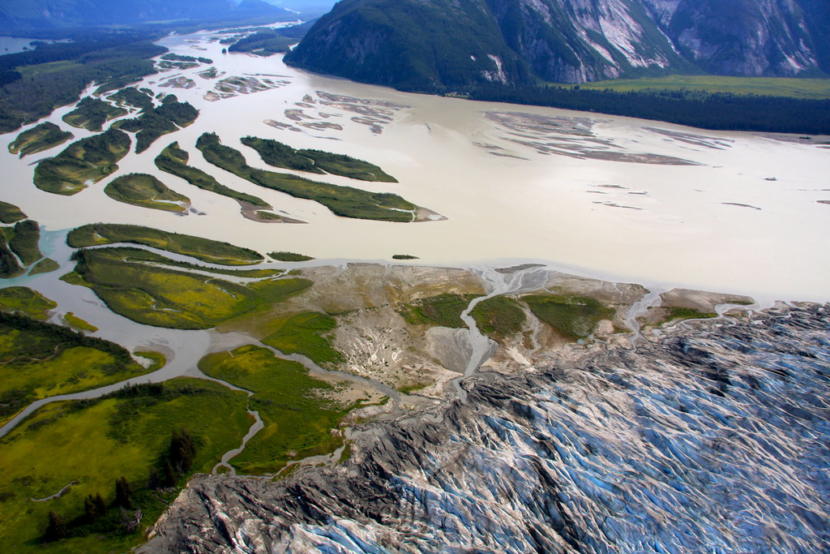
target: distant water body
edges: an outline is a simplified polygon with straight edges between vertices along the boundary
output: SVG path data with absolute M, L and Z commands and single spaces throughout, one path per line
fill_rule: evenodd
M 0 56 L 5 55 L 12 54 L 35 49 L 35 43 L 38 42 L 52 43 L 57 42 L 67 42 L 65 41 L 57 41 L 20 37 L 0 36 Z

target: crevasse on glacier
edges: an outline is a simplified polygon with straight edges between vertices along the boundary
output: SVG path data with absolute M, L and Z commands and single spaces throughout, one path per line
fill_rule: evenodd
M 566 356 L 549 370 L 518 376 L 484 374 L 465 380 L 467 402 L 454 402 L 441 413 L 423 414 L 391 422 L 369 424 L 355 431 L 355 453 L 348 465 L 332 468 L 307 468 L 280 484 L 251 478 L 204 477 L 196 479 L 173 506 L 144 551 L 239 552 L 725 552 L 818 552 L 830 550 L 830 306 L 805 305 L 771 310 L 743 320 L 689 323 L 630 349 L 601 346 Z

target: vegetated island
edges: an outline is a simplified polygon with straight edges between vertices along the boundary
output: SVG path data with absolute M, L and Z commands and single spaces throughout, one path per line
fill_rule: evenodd
M 12 278 L 23 274 L 26 268 L 31 266 L 40 260 L 43 256 L 39 249 L 40 231 L 39 225 L 34 221 L 26 219 L 17 221 L 13 226 L 0 227 L 0 278 Z
M 221 184 L 211 175 L 197 168 L 187 165 L 189 154 L 184 150 L 180 148 L 178 142 L 173 142 L 155 158 L 155 165 L 161 170 L 183 179 L 195 187 L 237 200 L 240 205 L 242 215 L 248 219 L 261 222 L 299 222 L 270 212 L 273 208 L 268 203 L 258 197 L 237 191 Z
M 173 261 L 159 255 L 148 261 L 139 249 L 117 248 L 80 249 L 73 258 L 77 261 L 74 272 L 63 278 L 70 283 L 89 287 L 116 313 L 142 324 L 179 329 L 208 329 L 228 320 L 281 301 L 290 296 L 309 287 L 311 282 L 303 279 L 287 278 L 275 280 L 269 277 L 245 284 L 230 282 L 211 274 L 212 268 L 202 267 L 198 273 L 176 268 Z
M 241 142 L 257 151 L 264 162 L 272 166 L 303 171 L 320 174 L 328 173 L 360 180 L 397 183 L 397 179 L 388 174 L 376 165 L 345 155 L 335 154 L 319 150 L 307 149 L 298 150 L 274 140 L 248 136 L 242 138 Z
M 116 171 L 118 167 L 117 163 L 129 152 L 131 142 L 129 136 L 122 131 L 110 128 L 104 133 L 80 140 L 73 143 L 55 157 L 41 161 L 36 168 L 34 174 L 34 185 L 47 192 L 64 195 L 73 195 L 87 188 L 87 182 L 97 182 Z
M 116 178 L 104 188 L 104 192 L 110 197 L 118 201 L 147 208 L 173 212 L 186 215 L 191 203 L 189 198 L 170 189 L 153 175 L 133 173 Z
M 262 262 L 264 257 L 255 251 L 230 244 L 194 236 L 164 231 L 157 229 L 133 225 L 96 223 L 86 225 L 72 230 L 67 236 L 67 244 L 73 248 L 80 248 L 121 243 L 129 243 L 143 245 L 178 254 L 195 258 L 207 263 L 230 266 L 250 265 Z
M 17 206 L 6 202 L 0 201 L 0 223 L 7 224 L 12 224 L 27 218 L 26 214 Z
M 140 89 L 133 86 L 123 88 L 114 93 L 109 95 L 107 99 L 114 102 L 120 106 L 129 106 L 144 111 L 149 111 L 154 108 L 154 104 L 151 90 L 146 88 Z
M 64 115 L 62 119 L 68 124 L 74 127 L 81 128 L 96 132 L 100 132 L 107 121 L 128 114 L 127 110 L 113 105 L 97 98 L 89 97 L 85 97 L 79 102 L 74 110 Z
M 207 161 L 219 167 L 255 184 L 301 198 L 315 201 L 327 207 L 336 215 L 350 218 L 402 222 L 426 221 L 435 214 L 415 205 L 392 193 L 373 193 L 350 187 L 346 187 L 317 182 L 293 175 L 261 170 L 248 166 L 243 156 L 238 150 L 222 145 L 217 135 L 213 133 L 205 133 L 197 140 L 197 146 Z
M 33 127 L 19 134 L 14 141 L 9 144 L 9 152 L 13 154 L 18 154 L 22 158 L 27 155 L 40 152 L 62 144 L 73 137 L 72 133 L 61 130 L 58 126 L 50 122 L 44 122 Z
M 190 104 L 186 102 L 179 102 L 176 96 L 171 94 L 163 98 L 161 106 L 151 109 L 145 108 L 139 117 L 117 122 L 114 126 L 125 131 L 136 133 L 136 153 L 141 153 L 151 146 L 153 142 L 162 136 L 176 131 L 191 124 L 197 119 L 199 112 Z
M 197 67 L 201 64 L 212 64 L 213 60 L 203 57 L 197 57 L 182 55 L 172 53 L 168 53 L 161 56 L 158 67 L 162 69 L 178 69 L 183 70 Z
M 0 311 L 24 316 L 41 321 L 48 320 L 51 310 L 58 307 L 57 303 L 41 294 L 41 293 L 27 287 L 18 286 L 6 287 L 0 290 Z
M 151 58 L 165 52 L 165 48 L 151 43 L 164 34 L 154 30 L 147 31 L 123 29 L 85 29 L 77 32 L 68 32 L 60 38 L 72 38 L 70 42 L 40 44 L 35 50 L 0 56 L 0 132 L 9 132 L 48 115 L 57 107 L 74 103 L 89 84 L 95 82 L 100 84 L 96 93 L 117 89 L 156 72 Z
M 289 262 L 298 262 L 309 261 L 314 259 L 313 257 L 301 254 L 291 252 L 283 251 L 276 251 L 274 252 L 269 252 L 268 255 L 271 258 L 278 261 Z

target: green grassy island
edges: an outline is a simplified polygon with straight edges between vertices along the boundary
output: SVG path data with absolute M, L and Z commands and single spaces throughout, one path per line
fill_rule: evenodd
M 64 115 L 63 120 L 68 124 L 78 128 L 83 128 L 91 131 L 98 132 L 102 130 L 104 124 L 109 120 L 128 114 L 127 110 L 113 105 L 97 98 L 86 97 L 77 104 L 76 109 Z
M 403 222 L 416 221 L 415 212 L 418 207 L 393 193 L 373 193 L 358 189 L 317 182 L 293 175 L 260 170 L 247 165 L 243 156 L 238 150 L 222 145 L 217 135 L 213 133 L 205 133 L 199 138 L 197 145 L 207 161 L 221 168 L 258 185 L 285 193 L 295 197 L 312 200 L 324 205 L 337 215 L 351 218 Z
M 179 147 L 178 143 L 174 142 L 167 147 L 155 159 L 156 166 L 161 170 L 181 178 L 198 188 L 231 198 L 239 202 L 261 208 L 272 208 L 267 202 L 255 196 L 239 192 L 221 184 L 213 177 L 200 169 L 187 165 L 189 154 Z
M 161 327 L 184 329 L 207 329 L 231 319 L 283 300 L 309 287 L 312 282 L 302 279 L 267 279 L 244 285 L 228 282 L 210 274 L 196 273 L 160 266 L 157 261 L 148 263 L 142 260 L 139 252 L 134 259 L 122 248 L 99 248 L 76 252 L 77 264 L 71 282 L 88 286 L 115 312 L 139 323 Z
M 15 140 L 9 144 L 9 152 L 13 154 L 18 154 L 21 158 L 29 154 L 37 153 L 54 147 L 62 144 L 73 137 L 72 133 L 61 130 L 58 126 L 50 122 L 45 122 L 19 134 Z
M 50 311 L 56 308 L 58 304 L 40 293 L 27 287 L 16 286 L 0 289 L 0 311 L 26 316 L 41 321 L 48 319 Z
M 252 250 L 217 241 L 194 236 L 174 233 L 146 227 L 131 225 L 98 223 L 86 225 L 72 230 L 67 237 L 68 246 L 79 248 L 120 243 L 128 243 L 144 245 L 195 258 L 207 263 L 233 266 L 254 264 L 264 261 L 263 256 Z
M 50 258 L 44 258 L 34 264 L 28 274 L 32 276 L 35 275 L 55 271 L 60 268 L 60 265 L 54 260 Z
M 306 255 L 290 252 L 280 251 L 268 253 L 268 256 L 273 259 L 278 261 L 289 262 L 300 262 L 313 260 L 314 258 Z
M 170 189 L 156 178 L 150 175 L 134 173 L 116 178 L 105 187 L 104 192 L 113 199 L 126 203 L 148 208 L 187 214 L 190 204 L 190 199 Z
M 148 111 L 154 108 L 153 96 L 134 87 L 126 87 L 108 96 L 107 99 L 114 102 L 120 106 L 130 106 L 143 111 Z
M 186 102 L 181 102 L 173 95 L 168 95 L 162 101 L 161 106 L 153 109 L 145 109 L 139 117 L 123 121 L 117 123 L 118 128 L 126 131 L 136 133 L 136 153 L 141 153 L 152 145 L 159 137 L 176 131 L 191 124 L 197 119 L 199 112 L 190 104 Z
M 57 156 L 40 162 L 34 172 L 34 183 L 39 189 L 56 194 L 73 195 L 85 189 L 88 181 L 97 182 L 116 171 L 118 167 L 117 163 L 129 152 L 130 139 L 127 134 L 116 129 L 109 129 L 104 133 L 74 142 Z
M 26 214 L 18 207 L 12 204 L 0 201 L 0 223 L 7 224 L 12 224 L 27 218 Z
M 43 257 L 39 249 L 40 233 L 39 225 L 35 221 L 27 220 L 16 223 L 9 234 L 10 229 L 6 228 L 9 246 L 25 266 L 32 265 Z
M 386 173 L 379 167 L 368 162 L 345 155 L 335 154 L 319 150 L 305 149 L 298 150 L 274 140 L 248 136 L 241 139 L 243 144 L 252 148 L 258 152 L 263 161 L 271 166 L 304 171 L 320 174 L 328 173 L 365 181 L 391 182 L 395 184 L 398 180 Z
M 336 328 L 336 319 L 326 314 L 314 312 L 305 312 L 294 315 L 270 319 L 263 330 L 267 334 L 261 340 L 265 344 L 287 354 L 299 353 L 306 356 L 317 364 L 334 364 L 343 360 L 342 355 L 333 348 L 329 339 L 328 334 Z
M 236 42 L 227 48 L 229 52 L 243 52 L 250 53 L 262 56 L 269 56 L 278 53 L 287 52 L 290 46 L 298 42 L 296 38 L 289 37 L 284 35 L 277 29 L 263 29 Z

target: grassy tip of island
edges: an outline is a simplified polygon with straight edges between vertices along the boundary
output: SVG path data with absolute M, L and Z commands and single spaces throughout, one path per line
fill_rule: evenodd
M 242 144 L 250 147 L 257 151 L 263 161 L 272 166 L 320 174 L 331 174 L 366 181 L 389 182 L 394 183 L 398 182 L 395 178 L 385 172 L 377 165 L 345 155 L 331 153 L 319 150 L 307 149 L 297 149 L 275 140 L 246 136 L 241 139 Z
M 90 131 L 98 132 L 102 130 L 104 123 L 110 120 L 128 114 L 127 110 L 113 105 L 100 99 L 89 97 L 85 97 L 79 102 L 74 110 L 63 116 L 63 121 L 74 127 L 86 129 Z
M 50 258 L 44 258 L 34 264 L 29 272 L 30 276 L 56 271 L 60 268 L 60 264 L 54 260 Z
M 286 354 L 301 354 L 306 356 L 317 364 L 335 364 L 343 360 L 343 356 L 332 347 L 329 334 L 336 328 L 336 319 L 326 314 L 314 312 L 305 312 L 293 315 L 273 318 L 269 320 L 263 329 L 265 336 L 260 340 L 265 344 L 274 348 Z
M 133 173 L 118 177 L 112 181 L 105 187 L 104 192 L 110 197 L 118 201 L 147 208 L 186 214 L 190 205 L 190 199 L 172 190 L 154 176 L 146 174 Z
M 269 252 L 268 256 L 274 260 L 278 261 L 287 262 L 301 262 L 314 260 L 314 258 L 310 256 L 305 255 L 296 253 L 284 251 L 276 251 L 274 252 Z
M 44 321 L 49 318 L 49 312 L 57 307 L 57 303 L 41 294 L 41 293 L 27 287 L 17 286 L 13 286 L 0 289 L 0 311 L 4 311 L 24 315 L 37 320 Z
M 7 224 L 12 224 L 27 218 L 26 214 L 18 207 L 12 204 L 6 202 L 0 201 L 0 223 Z
M 22 158 L 27 155 L 37 153 L 54 147 L 62 144 L 73 137 L 72 133 L 61 130 L 58 126 L 50 122 L 44 122 L 20 133 L 14 141 L 10 143 L 8 148 L 10 153 L 17 154 Z
M 105 132 L 73 143 L 56 156 L 42 161 L 37 165 L 34 175 L 34 183 L 38 188 L 47 192 L 64 195 L 73 195 L 85 189 L 88 182 L 97 182 L 119 169 L 117 163 L 129 152 L 130 138 L 126 133 L 112 128 Z
M 120 243 L 129 243 L 147 246 L 198 259 L 204 262 L 230 266 L 249 265 L 259 263 L 264 260 L 263 256 L 255 251 L 230 244 L 194 236 L 175 233 L 147 227 L 132 225 L 95 223 L 82 226 L 72 230 L 67 237 L 67 244 L 73 248 L 79 248 Z

